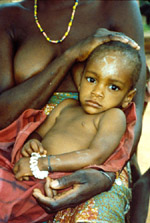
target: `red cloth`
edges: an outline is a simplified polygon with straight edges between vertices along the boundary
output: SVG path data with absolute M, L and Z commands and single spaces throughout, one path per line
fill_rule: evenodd
M 16 121 L 6 128 L 0 131 L 0 222 L 17 223 L 26 223 L 41 222 L 45 220 L 49 219 L 48 214 L 46 214 L 44 210 L 38 205 L 36 201 L 32 196 L 33 188 L 37 187 L 42 190 L 43 188 L 44 181 L 33 180 L 29 181 L 24 181 L 20 182 L 15 179 L 12 169 L 13 167 L 13 163 L 17 161 L 20 157 L 19 150 L 30 133 L 33 131 L 45 120 L 46 116 L 43 111 L 29 109 L 24 112 Z
M 6 128 L 0 131 L 0 222 L 17 223 L 32 223 L 36 222 L 39 223 L 49 219 L 53 215 L 48 215 L 37 203 L 32 194 L 34 188 L 40 188 L 43 192 L 43 187 L 45 180 L 38 180 L 33 178 L 29 181 L 17 181 L 14 176 L 12 169 L 14 164 L 21 158 L 20 150 L 25 141 L 29 135 L 31 133 L 45 120 L 46 116 L 43 111 L 30 109 L 24 112 L 16 121 Z M 130 156 L 130 154 L 133 142 L 133 128 L 135 124 L 136 119 L 135 110 L 135 106 L 133 103 L 125 112 L 127 119 L 127 130 L 114 154 L 104 163 L 104 165 L 99 166 L 93 165 L 92 168 L 101 168 L 105 170 L 114 171 L 118 170 L 118 168 L 122 168 L 122 166 Z M 66 173 L 55 173 L 51 174 L 51 178 L 58 178 L 62 176 L 66 175 Z
M 136 104 L 132 103 L 124 110 L 124 112 L 126 116 L 126 121 L 127 125 L 126 130 L 121 140 L 119 145 L 111 156 L 105 161 L 103 165 L 91 165 L 85 168 L 89 168 L 102 169 L 105 171 L 115 172 L 123 170 L 122 169 L 130 158 L 130 156 L 134 140 L 134 128 L 136 121 L 136 110 L 135 105 Z

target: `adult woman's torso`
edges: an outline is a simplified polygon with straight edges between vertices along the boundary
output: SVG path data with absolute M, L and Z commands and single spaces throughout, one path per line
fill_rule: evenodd
M 40 32 L 35 22 L 33 12 L 34 1 L 28 0 L 21 3 L 18 8 L 12 8 L 10 13 L 10 17 L 13 16 L 13 20 L 11 20 L 12 26 L 11 26 L 13 34 L 12 36 L 12 40 L 15 44 L 14 51 L 14 78 L 17 84 L 35 75 L 41 71 L 50 63 L 57 57 L 61 55 L 65 50 L 72 46 L 79 41 L 87 37 L 95 32 L 97 28 L 101 27 L 110 28 L 110 20 L 105 13 L 106 9 L 104 8 L 104 4 L 107 9 L 107 4 L 105 5 L 103 1 L 97 1 L 81 0 L 76 10 L 75 16 L 71 30 L 68 36 L 64 42 L 57 44 L 49 43 Z M 65 1 L 59 0 L 60 1 L 52 0 L 38 0 L 38 18 L 41 25 L 44 30 L 51 39 L 59 39 L 63 36 L 67 29 L 68 23 L 70 19 L 72 11 L 72 7 L 74 4 L 74 0 Z M 63 81 L 58 88 L 57 91 L 76 91 L 75 87 L 70 74 L 69 73 Z

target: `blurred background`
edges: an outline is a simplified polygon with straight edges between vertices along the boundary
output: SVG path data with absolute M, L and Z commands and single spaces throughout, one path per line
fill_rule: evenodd
M 142 174 L 143 173 L 150 167 L 150 103 L 148 103 L 147 107 L 144 114 L 143 122 L 143 126 L 142 133 L 138 148 L 138 160 Z M 143 23 L 144 33 L 145 48 L 146 58 L 146 62 L 150 71 L 150 0 L 135 0 L 139 6 L 141 11 Z M 0 4 L 2 4 L 8 2 L 16 2 L 21 0 L 0 0 Z M 150 223 L 150 204 L 149 207 L 149 214 L 147 218 L 147 222 L 145 223 Z M 147 78 L 147 80 L 149 80 L 150 82 L 150 72 Z M 149 93 L 149 97 L 150 95 L 150 83 L 149 85 L 149 92 L 146 93 Z

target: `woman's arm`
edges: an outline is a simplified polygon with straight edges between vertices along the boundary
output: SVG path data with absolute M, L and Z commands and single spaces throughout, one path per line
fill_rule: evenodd
M 92 50 L 99 45 L 106 41 L 109 41 L 116 38 L 115 35 L 110 37 L 110 32 L 105 30 L 99 30 L 95 33 L 86 39 L 81 41 L 74 46 L 67 50 L 60 56 L 59 56 L 48 64 L 44 69 L 28 79 L 21 83 L 16 83 L 14 78 L 15 74 L 15 69 L 14 71 L 15 63 L 15 55 L 16 51 L 15 47 L 17 43 L 13 36 L 13 30 L 10 30 L 10 26 L 8 18 L 8 13 L 6 9 L 4 14 L 2 8 L 0 11 L 0 51 L 0 114 L 1 120 L 0 125 L 0 129 L 4 128 L 14 121 L 25 109 L 30 108 L 41 108 L 47 101 L 51 95 L 57 88 L 58 86 L 72 66 L 76 61 L 84 61 L 88 56 Z M 139 47 L 133 42 L 128 40 L 128 38 L 124 36 L 117 36 L 117 39 L 123 42 L 128 42 L 135 47 Z M 21 10 L 18 7 L 17 10 Z
M 45 191 L 45 195 L 38 189 L 34 189 L 33 194 L 33 195 L 37 200 L 38 202 L 47 213 L 52 213 L 69 207 L 74 207 L 78 204 L 80 204 L 93 197 L 96 195 L 106 191 L 109 190 L 113 183 L 115 179 L 115 174 L 113 173 L 107 173 L 111 177 L 112 181 L 111 181 L 99 171 L 94 169 L 88 169 L 84 170 L 81 170 L 77 171 L 72 174 L 71 175 L 60 178 L 58 180 L 50 181 L 47 178 L 44 189 Z M 51 188 L 55 190 L 63 189 L 71 186 L 73 188 L 68 191 L 64 192 L 57 195 L 56 194 L 54 198 L 49 195 L 53 194 L 51 192 Z

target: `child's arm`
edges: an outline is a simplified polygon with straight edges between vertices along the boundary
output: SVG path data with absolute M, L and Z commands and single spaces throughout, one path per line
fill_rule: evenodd
M 114 151 L 119 144 L 122 137 L 125 131 L 126 127 L 126 119 L 124 113 L 119 109 L 112 109 L 104 113 L 103 117 L 100 121 L 97 131 L 97 133 L 88 148 L 78 151 L 63 154 L 59 155 L 51 156 L 50 161 L 51 168 L 54 172 L 65 171 L 74 171 L 80 169 L 89 165 L 95 164 L 99 165 L 103 163 Z M 18 180 L 24 179 L 24 176 L 32 176 L 32 174 L 29 165 L 29 158 L 24 157 L 18 161 L 15 165 L 14 170 L 15 175 Z M 48 163 L 48 157 L 43 157 L 38 159 L 38 166 L 40 170 L 48 170 L 49 161 Z M 26 160 L 26 165 L 24 165 L 24 160 L 22 159 L 28 159 L 28 161 Z M 26 171 L 27 168 L 27 173 Z M 27 163 L 28 162 L 28 166 Z
M 119 144 L 122 137 L 126 129 L 126 118 L 124 112 L 119 109 L 114 108 L 106 112 L 105 113 L 103 117 L 100 121 L 97 131 L 97 133 L 88 148 L 78 151 L 63 154 L 50 157 L 50 161 L 51 167 L 54 172 L 57 171 L 74 171 L 82 168 L 89 165 L 95 164 L 99 165 L 101 164 L 112 154 Z M 39 159 L 39 166 L 40 170 L 47 170 L 48 167 L 45 165 L 49 162 Z M 46 158 L 43 159 L 47 159 L 47 156 Z
M 42 124 L 29 136 L 26 142 L 22 148 L 21 152 L 24 157 L 30 157 L 33 152 L 37 152 L 41 154 L 46 154 L 46 149 L 44 149 L 41 143 L 42 139 L 49 129 L 51 129 L 54 124 L 56 119 L 59 114 L 59 109 L 60 111 L 61 103 L 59 107 L 58 105 L 50 114 Z
M 30 179 L 28 177 L 33 175 L 30 169 L 30 163 L 29 165 L 30 157 L 32 152 L 37 152 L 43 154 L 45 154 L 46 148 L 43 148 L 43 147 L 40 141 L 42 140 L 48 131 L 52 128 L 55 123 L 56 119 L 59 115 L 62 110 L 68 106 L 70 106 L 77 102 L 73 99 L 67 99 L 63 101 L 50 113 L 45 122 L 34 132 L 30 138 L 33 137 L 33 139 L 28 140 L 24 146 L 22 150 L 22 154 L 25 156 L 19 160 L 14 166 L 13 171 L 15 175 L 15 177 L 19 180 L 26 180 Z M 42 160 L 45 164 L 45 161 L 43 157 Z M 47 162 L 46 161 L 46 166 L 48 166 Z

